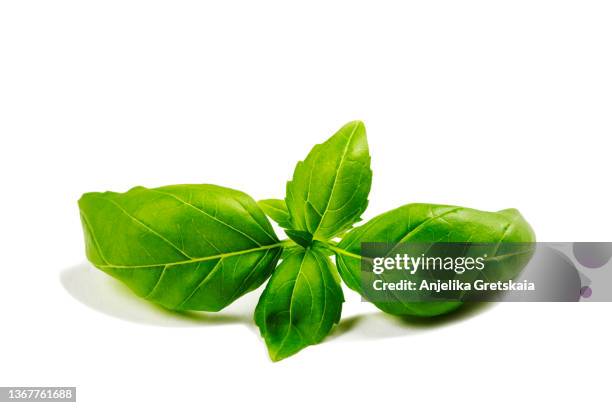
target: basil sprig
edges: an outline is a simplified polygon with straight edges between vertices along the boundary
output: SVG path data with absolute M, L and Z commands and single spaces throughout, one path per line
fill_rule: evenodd
M 177 185 L 154 188 L 136 187 L 124 193 L 85 193 L 79 201 L 87 257 L 94 266 L 125 283 L 137 295 L 172 310 L 219 311 L 241 296 L 268 281 L 255 311 L 255 321 L 274 361 L 286 358 L 306 347 L 323 341 L 340 319 L 344 299 L 340 282 L 364 295 L 360 283 L 361 242 L 421 242 L 433 239 L 442 242 L 533 242 L 535 238 L 532 229 L 517 211 L 484 212 L 461 207 L 426 204 L 409 204 L 387 212 L 358 227 L 353 228 L 367 207 L 372 175 L 365 125 L 356 120 L 345 125 L 324 143 L 315 146 L 303 161 L 298 162 L 291 180 L 287 183 L 285 199 L 269 199 L 256 202 L 244 192 L 213 185 Z M 461 307 L 461 302 L 375 302 L 376 307 L 391 314 L 428 317 L 447 313 Z M 505 278 L 515 276 L 532 254 L 503 254 L 495 271 Z M 279 240 L 266 215 L 284 229 L 289 239 Z

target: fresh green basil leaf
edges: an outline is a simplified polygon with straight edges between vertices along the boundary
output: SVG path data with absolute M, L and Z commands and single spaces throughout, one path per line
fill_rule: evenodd
M 277 223 L 281 227 L 287 229 L 292 229 L 289 212 L 286 204 L 284 200 L 278 199 L 266 199 L 258 201 L 258 204 L 265 214 Z
M 289 238 L 290 238 L 296 243 L 305 248 L 311 245 L 313 241 L 313 237 L 310 233 L 303 231 L 287 229 L 285 232 Z
M 344 237 L 337 247 L 336 260 L 340 274 L 347 286 L 365 296 L 361 282 L 361 258 L 360 254 L 362 242 L 417 243 L 455 242 L 460 243 L 497 243 L 496 248 L 501 248 L 500 243 L 532 243 L 535 239 L 533 231 L 517 210 L 509 209 L 496 212 L 486 212 L 462 207 L 426 204 L 409 204 L 379 215 L 363 225 L 352 230 Z M 377 307 L 386 312 L 397 315 L 432 316 L 446 313 L 456 309 L 463 304 L 459 301 L 417 302 L 407 302 L 396 300 L 388 302 L 373 302 Z M 533 251 L 522 251 L 515 253 L 508 253 L 497 260 L 498 264 L 495 269 L 498 278 L 510 279 L 516 276 L 531 257 Z M 492 254 L 491 260 L 500 253 Z M 433 245 L 429 251 L 436 250 Z
M 150 189 L 138 186 L 125 193 L 106 192 L 84 194 L 79 202 L 88 259 L 99 269 L 122 281 L 138 295 L 170 309 L 217 311 L 223 308 L 245 293 L 259 286 L 269 277 L 282 251 L 282 247 L 268 220 L 252 198 L 239 191 L 212 185 L 176 185 Z
M 305 347 L 321 342 L 340 319 L 342 304 L 344 300 L 339 278 L 334 266 L 327 257 L 316 249 L 296 247 L 277 267 L 269 281 L 260 299 L 255 312 L 255 320 L 266 343 L 272 360 L 277 361 L 293 355 Z
M 363 122 L 355 121 L 347 124 L 323 144 L 317 145 L 313 148 L 304 161 L 297 164 L 291 181 L 287 183 L 285 199 L 294 230 L 308 231 L 316 240 L 326 240 L 338 235 L 349 228 L 357 221 L 368 205 L 368 195 L 370 190 L 372 173 L 370 167 L 370 159 L 365 128 Z

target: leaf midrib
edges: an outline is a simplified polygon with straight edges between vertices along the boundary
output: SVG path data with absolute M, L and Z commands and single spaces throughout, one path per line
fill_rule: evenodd
M 331 191 L 324 210 L 321 213 L 322 215 L 320 219 L 314 232 L 312 232 L 313 237 L 315 237 L 319 231 L 325 219 L 331 202 L 333 198 L 336 187 L 338 177 L 343 165 L 350 146 L 352 142 L 359 125 L 356 124 L 348 138 L 347 142 L 343 150 L 339 164 L 335 172 Z
M 300 332 L 298 327 L 293 325 L 292 310 L 293 303 L 295 292 L 299 277 L 302 272 L 303 265 L 306 258 L 308 254 L 308 248 L 304 253 L 294 281 L 294 285 L 291 292 L 290 297 L 290 301 L 288 310 L 289 316 L 288 328 L 277 350 L 276 357 L 282 350 L 288 337 L 289 337 L 292 328 L 295 328 L 299 335 L 303 338 Z
M 187 260 L 174 262 L 142 265 L 122 265 L 106 264 L 102 265 L 98 264 L 93 265 L 99 268 L 128 269 L 155 267 L 167 266 L 169 267 L 177 265 L 182 265 L 206 261 L 231 257 L 264 250 L 268 250 L 274 248 L 282 247 L 287 244 L 288 240 L 280 241 L 274 244 L 243 250 L 212 255 L 204 257 L 194 258 Z

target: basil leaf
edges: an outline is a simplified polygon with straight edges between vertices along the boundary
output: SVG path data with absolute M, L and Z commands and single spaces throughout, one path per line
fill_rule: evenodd
M 321 342 L 340 319 L 342 304 L 344 300 L 337 271 L 329 259 L 315 248 L 306 248 L 297 247 L 291 251 L 274 272 L 261 297 L 255 311 L 255 320 L 266 343 L 271 358 L 275 361 L 291 356 L 307 346 Z
M 337 246 L 336 260 L 339 272 L 346 285 L 365 296 L 362 289 L 361 278 L 361 260 L 360 251 L 362 242 L 386 242 L 395 243 L 418 242 L 426 243 L 445 242 L 476 243 L 497 243 L 496 248 L 501 248 L 500 243 L 532 243 L 535 239 L 533 231 L 517 210 L 509 209 L 497 212 L 486 212 L 462 207 L 427 204 L 409 204 L 379 215 L 363 225 L 350 231 Z M 433 316 L 453 311 L 463 304 L 459 301 L 417 302 L 406 302 L 395 299 L 395 301 L 373 303 L 383 311 L 397 315 Z M 521 251 L 516 253 L 507 253 L 497 261 L 495 272 L 500 279 L 510 279 L 516 276 L 530 259 L 532 252 Z M 436 250 L 433 245 L 425 256 Z M 494 253 L 491 260 L 500 253 Z
M 313 148 L 304 161 L 297 164 L 291 181 L 287 183 L 285 199 L 290 216 L 293 229 L 308 232 L 317 240 L 329 239 L 348 229 L 356 222 L 367 207 L 372 175 L 365 127 L 362 122 L 356 121 L 347 124 L 323 144 L 317 145 Z
M 258 204 L 265 214 L 277 223 L 280 227 L 290 229 L 292 228 L 290 217 L 285 201 L 280 199 L 267 199 L 258 201 Z
M 295 230 L 291 230 L 287 229 L 285 232 L 289 238 L 298 244 L 305 248 L 309 247 L 313 242 L 313 238 L 311 234 L 307 232 L 303 231 Z
M 170 309 L 217 311 L 223 308 L 245 293 L 261 285 L 270 275 L 282 251 L 282 247 L 268 220 L 252 198 L 239 191 L 212 185 L 175 185 L 151 189 L 138 186 L 125 193 L 86 193 L 79 201 L 88 259 L 99 269 L 122 281 L 138 295 Z

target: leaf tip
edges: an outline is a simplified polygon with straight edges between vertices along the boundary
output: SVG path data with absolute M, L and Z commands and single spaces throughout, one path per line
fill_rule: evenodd
M 361 120 L 354 120 L 349 122 L 344 126 L 351 127 L 360 128 L 364 128 L 365 130 L 365 123 Z

